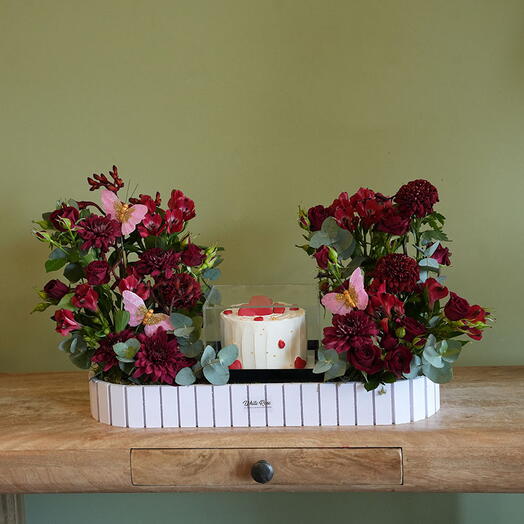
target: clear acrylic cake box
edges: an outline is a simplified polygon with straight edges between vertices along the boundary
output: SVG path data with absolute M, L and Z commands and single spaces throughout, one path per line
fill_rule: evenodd
M 204 320 L 203 329 L 203 340 L 217 350 L 226 345 L 235 344 L 239 350 L 239 359 L 231 369 L 258 370 L 272 370 L 312 368 L 321 331 L 318 289 L 316 285 L 294 284 L 272 284 L 268 285 L 217 285 L 212 288 L 203 307 Z

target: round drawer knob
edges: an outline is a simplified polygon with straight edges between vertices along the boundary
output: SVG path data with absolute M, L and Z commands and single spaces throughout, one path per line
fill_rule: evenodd
M 258 483 L 264 484 L 271 481 L 274 474 L 274 470 L 272 465 L 268 462 L 264 460 L 260 460 L 254 464 L 251 469 L 251 474 L 253 479 Z

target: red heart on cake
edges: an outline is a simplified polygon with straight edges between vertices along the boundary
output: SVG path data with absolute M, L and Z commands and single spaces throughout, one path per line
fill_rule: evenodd
M 296 357 L 295 361 L 294 362 L 294 367 L 297 369 L 304 369 L 307 363 L 305 360 L 300 357 Z
M 269 297 L 263 296 L 253 296 L 247 304 L 244 304 L 239 308 L 238 313 L 239 316 L 255 316 L 268 315 L 273 312 L 273 307 L 272 309 L 273 301 Z
M 229 367 L 229 369 L 242 369 L 242 364 L 239 360 L 235 360 Z

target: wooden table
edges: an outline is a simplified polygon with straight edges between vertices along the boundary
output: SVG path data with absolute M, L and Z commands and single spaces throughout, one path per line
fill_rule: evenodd
M 330 428 L 122 429 L 99 424 L 90 417 L 86 373 L 0 374 L 0 493 L 197 491 L 208 490 L 241 491 L 390 491 L 471 492 L 524 492 L 524 371 L 523 367 L 457 368 L 455 380 L 442 388 L 442 410 L 428 420 L 399 426 Z M 251 465 L 258 460 L 267 460 L 274 466 L 275 474 L 271 482 L 259 485 L 250 476 Z

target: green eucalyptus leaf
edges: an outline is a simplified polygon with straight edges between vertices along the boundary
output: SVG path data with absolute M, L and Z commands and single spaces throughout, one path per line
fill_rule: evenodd
M 188 338 L 193 331 L 194 331 L 194 327 L 190 326 L 186 326 L 188 327 L 181 327 L 174 330 L 174 334 L 176 337 L 187 338 Z
M 46 272 L 56 271 L 61 268 L 67 263 L 68 259 L 68 252 L 60 248 L 55 248 L 50 254 L 47 261 L 45 262 L 45 266 Z
M 309 244 L 311 248 L 317 249 L 325 245 L 332 245 L 333 241 L 325 232 L 321 231 L 317 231 L 312 234 L 310 241 L 309 240 L 310 244 Z
M 426 346 L 423 351 L 423 362 L 428 363 L 433 366 L 437 368 L 441 368 L 445 365 L 441 355 L 437 351 L 434 346 Z
M 127 359 L 133 359 L 136 354 L 140 348 L 140 342 L 135 338 L 131 338 L 124 342 L 118 342 L 113 345 L 113 349 L 118 358 Z M 129 360 L 123 360 L 126 361 L 131 361 Z
M 223 366 L 228 367 L 237 359 L 239 351 L 236 345 L 232 344 L 224 347 L 218 352 L 218 358 L 220 362 Z
M 115 332 L 119 333 L 124 330 L 127 326 L 129 322 L 130 318 L 130 313 L 125 310 L 119 310 L 114 313 L 114 320 Z
M 70 355 L 70 359 L 73 364 L 78 367 L 82 369 L 89 369 L 91 365 L 91 361 L 92 353 L 91 351 L 82 351 L 84 352 L 72 353 Z
M 229 368 L 225 367 L 219 362 L 214 362 L 204 366 L 203 369 L 204 376 L 211 384 L 218 385 L 223 385 L 227 383 L 229 379 Z
M 203 343 L 200 339 L 192 343 L 183 338 L 179 342 L 179 346 L 182 353 L 186 356 L 190 358 L 194 358 L 199 356 L 202 352 L 203 348 Z
M 196 380 L 196 378 L 191 367 L 185 367 L 180 370 L 175 377 L 175 382 L 179 385 L 183 386 L 187 386 L 193 384 Z
M 221 273 L 220 269 L 216 268 L 207 268 L 202 274 L 203 277 L 208 280 L 214 281 L 218 279 L 220 277 Z
M 202 366 L 204 367 L 209 363 L 216 358 L 216 354 L 215 351 L 212 346 L 208 345 L 204 350 L 204 351 L 200 360 Z
M 436 241 L 428 248 L 424 251 L 425 256 L 429 258 L 430 257 L 434 254 L 438 247 L 439 247 L 440 243 L 439 241 Z
M 69 293 L 65 295 L 64 295 L 58 303 L 57 306 L 58 309 L 62 309 L 75 310 L 76 308 L 72 305 L 71 300 L 74 295 L 74 293 Z
M 427 270 L 433 271 L 437 271 L 440 269 L 440 265 L 437 260 L 436 260 L 432 258 L 425 258 L 419 261 L 419 266 Z
M 325 381 L 334 379 L 335 378 L 340 377 L 344 375 L 347 369 L 347 361 L 339 359 L 335 362 L 334 362 L 331 368 L 325 373 L 324 378 Z
M 328 360 L 318 360 L 315 365 L 313 369 L 313 373 L 316 374 L 321 374 L 326 372 L 332 368 L 334 363 L 332 361 Z
M 433 366 L 429 364 L 424 364 L 422 368 L 423 374 L 432 381 L 439 384 L 447 383 L 452 379 L 453 375 L 453 371 L 451 365 L 447 362 L 443 362 L 443 366 L 439 368 Z
M 419 375 L 422 368 L 422 361 L 420 357 L 416 355 L 414 355 L 411 361 L 410 366 L 410 372 L 408 373 L 403 374 L 403 376 L 407 379 L 411 379 L 416 377 Z
M 171 323 L 175 329 L 175 330 L 180 328 L 191 327 L 193 326 L 193 320 L 189 317 L 185 315 L 178 313 L 173 313 L 170 315 L 170 319 Z

